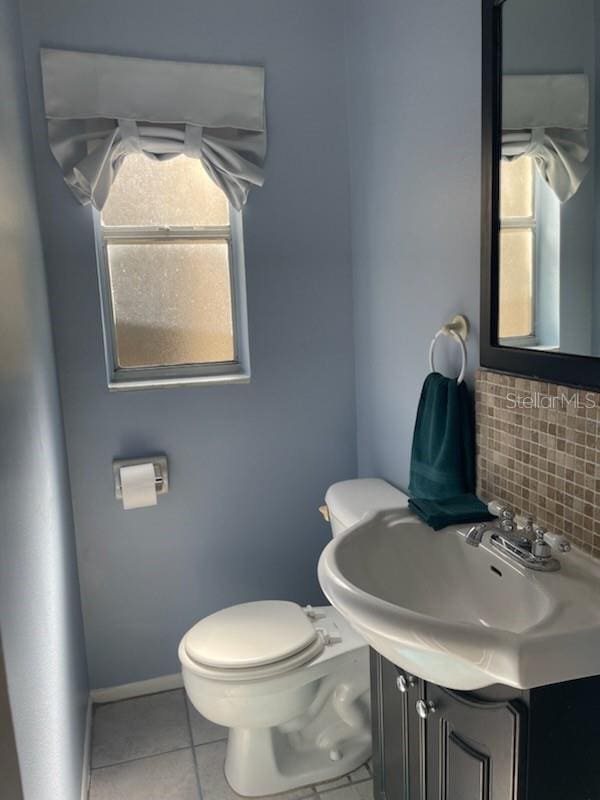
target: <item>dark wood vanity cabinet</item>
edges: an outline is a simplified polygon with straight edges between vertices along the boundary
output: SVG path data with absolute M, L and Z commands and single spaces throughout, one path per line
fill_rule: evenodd
M 526 691 L 496 685 L 476 692 L 457 692 L 414 678 L 372 651 L 371 662 L 375 790 L 375 800 L 600 800 L 600 678 L 589 678 Z
M 424 684 L 424 695 L 436 710 L 425 719 L 425 745 L 426 797 L 453 800 L 487 800 L 493 798 L 499 800 L 518 800 L 522 761 L 519 757 L 526 723 L 524 709 L 511 701 L 492 702 L 473 699 L 430 684 Z

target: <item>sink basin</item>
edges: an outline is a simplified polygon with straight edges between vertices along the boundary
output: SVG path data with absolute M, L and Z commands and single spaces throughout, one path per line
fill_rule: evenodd
M 319 563 L 319 579 L 326 596 L 376 651 L 408 672 L 435 683 L 458 690 L 472 690 L 498 683 L 524 689 L 600 673 L 600 568 L 591 558 L 576 550 L 560 555 L 561 571 L 552 573 L 534 572 L 517 565 L 491 547 L 487 533 L 478 548 L 465 543 L 465 528 L 434 532 L 404 509 L 372 515 L 326 546 Z

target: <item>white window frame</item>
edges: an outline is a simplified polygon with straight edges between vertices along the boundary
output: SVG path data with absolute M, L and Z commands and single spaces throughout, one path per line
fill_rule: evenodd
M 530 335 L 510 337 L 499 337 L 498 342 L 504 346 L 520 348 L 529 348 L 534 347 L 538 344 L 537 329 L 537 294 L 538 272 L 537 245 L 537 226 L 536 169 L 535 164 L 532 164 L 532 203 L 533 215 L 528 217 L 509 217 L 500 220 L 500 235 L 503 230 L 531 230 L 532 234 L 532 323 L 533 331 Z
M 241 383 L 248 383 L 250 379 L 250 367 L 243 239 L 243 214 L 229 206 L 230 226 L 213 227 L 155 226 L 102 226 L 100 211 L 93 211 L 104 348 L 108 387 L 111 391 L 148 389 L 194 385 L 207 385 Z M 166 242 L 217 240 L 226 240 L 229 250 L 234 346 L 234 361 L 148 367 L 122 367 L 118 365 L 115 317 L 113 308 L 107 244 Z

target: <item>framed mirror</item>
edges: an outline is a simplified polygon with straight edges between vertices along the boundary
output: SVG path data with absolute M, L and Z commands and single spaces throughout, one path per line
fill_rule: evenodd
M 589 0 L 483 0 L 483 73 L 481 365 L 490 368 L 575 386 L 600 387 L 600 156 L 595 156 L 600 143 L 596 121 L 596 93 L 600 98 L 600 4 Z

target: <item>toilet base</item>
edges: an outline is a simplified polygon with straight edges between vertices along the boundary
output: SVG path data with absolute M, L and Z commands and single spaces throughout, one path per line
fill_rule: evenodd
M 318 746 L 308 746 L 302 738 L 282 732 L 278 728 L 255 729 L 234 728 L 229 731 L 225 769 L 225 776 L 232 789 L 238 794 L 248 797 L 255 797 L 280 793 L 294 789 L 335 779 L 352 771 L 367 761 L 371 754 L 371 736 L 353 736 L 329 749 L 324 741 Z

